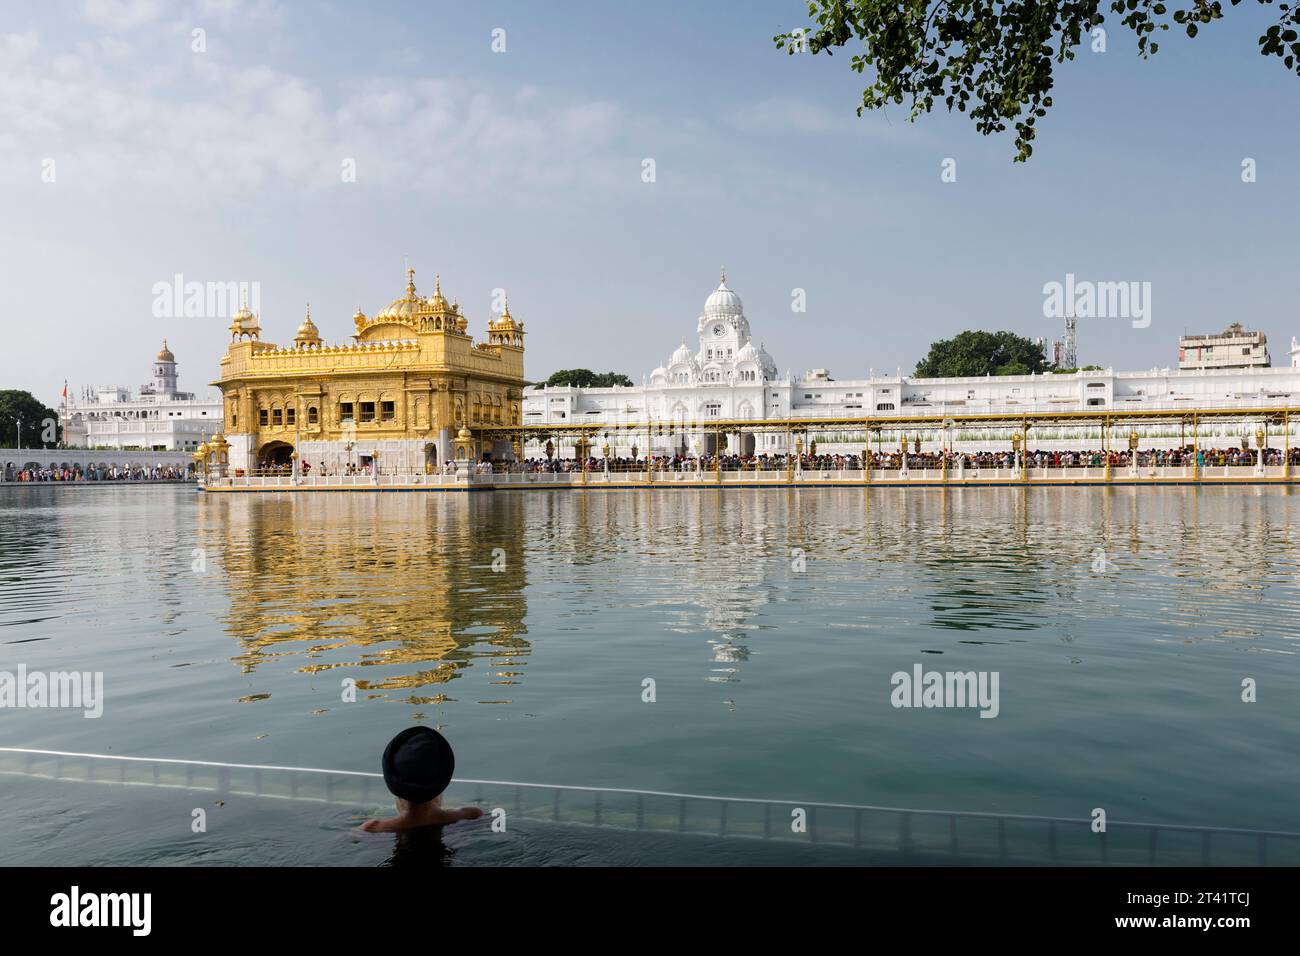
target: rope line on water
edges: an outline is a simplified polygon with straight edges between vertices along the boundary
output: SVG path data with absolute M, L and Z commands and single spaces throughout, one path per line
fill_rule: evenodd
M 580 786 L 463 778 L 453 778 L 453 783 L 468 785 L 499 786 L 595 793 L 611 793 L 720 802 L 795 807 L 810 807 L 932 816 L 1090 825 L 1090 818 L 1066 818 L 1036 815 L 1004 814 L 974 811 L 955 811 L 807 801 L 709 795 L 628 788 Z M 320 768 L 300 767 L 86 753 L 0 746 L 0 752 L 146 763 L 268 771 L 299 772 L 369 778 L 383 778 L 381 773 Z M 1193 825 L 1112 821 L 1108 824 L 1113 827 L 1135 827 L 1186 832 L 1205 832 L 1300 838 L 1300 832 L 1259 830 L 1247 828 L 1214 827 Z

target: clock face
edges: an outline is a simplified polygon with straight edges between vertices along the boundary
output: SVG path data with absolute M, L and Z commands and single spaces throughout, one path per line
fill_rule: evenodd
M 715 336 L 722 336 L 725 331 L 725 326 L 720 324 L 714 326 L 712 331 Z

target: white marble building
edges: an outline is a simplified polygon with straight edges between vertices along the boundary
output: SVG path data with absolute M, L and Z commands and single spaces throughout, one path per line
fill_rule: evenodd
M 739 296 L 726 285 L 725 277 L 708 297 L 695 324 L 695 343 L 682 342 L 665 364 L 653 370 L 640 386 L 601 388 L 535 386 L 524 391 L 524 424 L 650 424 L 649 429 L 611 434 L 611 456 L 630 456 L 633 444 L 643 456 L 648 442 L 654 454 L 713 452 L 716 432 L 707 427 L 708 420 L 820 419 L 924 416 L 1062 411 L 1229 408 L 1300 407 L 1300 366 L 1278 367 L 1116 372 L 1112 370 L 1039 375 L 941 379 L 921 379 L 899 374 L 837 381 L 824 369 L 813 369 L 803 375 L 779 374 L 771 356 L 755 342 Z M 725 434 L 726 453 L 778 453 L 786 451 L 787 434 L 748 434 L 742 429 Z M 860 452 L 862 435 L 823 436 L 820 448 Z M 1061 434 L 1061 444 L 1091 447 L 1090 435 Z M 543 456 L 541 443 L 529 441 L 525 457 Z M 936 448 L 941 439 L 935 429 L 923 436 L 927 446 Z M 558 455 L 573 455 L 572 439 L 560 441 Z M 677 426 L 683 422 L 697 423 L 687 430 Z
M 70 397 L 66 409 L 60 409 L 67 423 L 65 441 L 69 447 L 99 449 L 132 449 L 192 452 L 206 439 L 222 429 L 223 406 L 218 394 L 203 397 L 179 391 L 176 357 L 164 342 L 153 363 L 151 381 L 136 392 L 121 386 L 85 388 L 78 398 Z

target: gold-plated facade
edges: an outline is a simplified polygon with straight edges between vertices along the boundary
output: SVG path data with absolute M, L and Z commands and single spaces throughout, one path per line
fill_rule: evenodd
M 432 471 L 454 458 L 512 457 L 511 443 L 483 433 L 487 429 L 498 431 L 520 425 L 523 379 L 524 329 L 506 307 L 487 324 L 487 342 L 474 342 L 458 303 L 448 304 L 437 280 L 432 297 L 418 295 L 410 268 L 404 293 L 370 318 L 359 309 L 353 317 L 352 342 L 337 345 L 324 342 L 309 310 L 289 348 L 261 340 L 261 319 L 245 307 L 233 318 L 231 343 L 221 362 L 218 386 L 223 395 L 224 433 L 230 445 L 230 469 L 236 473 L 301 467 L 310 473 L 368 470 L 402 473 Z

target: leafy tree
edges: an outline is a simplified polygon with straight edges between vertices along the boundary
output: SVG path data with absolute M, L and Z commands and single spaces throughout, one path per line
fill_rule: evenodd
M 543 383 L 547 386 L 571 386 L 587 388 L 603 388 L 617 386 L 630 386 L 634 383 L 625 374 L 610 372 L 596 373 L 588 369 L 577 369 L 561 370 L 554 373 Z
M 62 424 L 56 411 L 44 405 L 29 392 L 17 390 L 0 390 L 0 446 L 12 448 L 17 444 L 19 429 L 16 419 L 21 419 L 22 444 L 26 447 L 40 447 L 46 444 L 57 444 L 62 433 Z M 49 422 L 54 422 L 53 431 L 49 431 Z
M 851 69 L 871 77 L 857 112 L 908 102 L 912 120 L 931 110 L 936 99 L 969 115 L 982 135 L 1005 131 L 1008 123 L 1015 123 L 1016 162 L 1030 157 L 1036 122 L 1051 107 L 1055 65 L 1074 58 L 1080 44 L 1094 46 L 1107 9 L 1137 36 L 1139 56 L 1145 59 L 1159 51 L 1154 36 L 1176 24 L 1190 38 L 1196 37 L 1201 26 L 1223 18 L 1222 0 L 1181 0 L 1172 13 L 1162 0 L 853 0 L 808 0 L 808 12 L 815 24 L 773 37 L 777 46 L 791 52 L 831 53 L 856 38 L 865 49 L 850 58 Z M 1281 57 L 1287 70 L 1300 74 L 1299 3 L 1278 3 L 1279 21 L 1258 38 L 1261 55 Z M 1255 0 L 1269 6 L 1273 0 Z
M 951 339 L 932 342 L 928 355 L 917 363 L 914 376 L 922 378 L 957 377 L 976 377 L 988 375 L 1024 375 L 1043 372 L 1050 367 L 1039 345 L 1029 339 L 1007 331 L 995 332 L 966 330 Z

